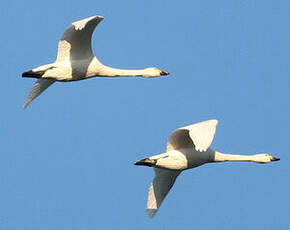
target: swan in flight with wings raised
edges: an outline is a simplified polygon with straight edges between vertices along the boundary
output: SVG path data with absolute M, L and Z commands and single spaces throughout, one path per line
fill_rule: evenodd
M 93 54 L 91 46 L 91 38 L 94 30 L 99 23 L 103 20 L 103 16 L 93 16 L 73 23 L 65 30 L 58 44 L 58 51 L 56 60 L 54 63 L 43 65 L 23 73 L 21 77 L 38 78 L 38 79 L 34 84 L 23 106 L 24 109 L 29 105 L 31 101 L 41 94 L 47 88 L 56 81 L 64 82 L 81 80 L 93 77 L 112 77 L 129 76 L 152 77 L 158 77 L 162 75 L 168 75 L 169 73 L 154 67 L 147 68 L 139 70 L 129 70 L 112 68 L 102 64 Z
M 143 159 L 134 163 L 136 165 L 140 165 L 154 167 L 155 177 L 150 186 L 147 203 L 147 212 L 150 218 L 153 218 L 167 194 L 173 185 L 179 174 L 184 170 L 197 167 L 203 164 L 212 162 L 241 161 L 261 163 L 266 163 L 281 160 L 268 154 L 263 153 L 252 155 L 241 155 L 220 153 L 209 148 L 213 140 L 218 122 L 217 120 L 208 120 L 177 129 L 178 130 L 173 131 L 169 138 L 166 152 Z

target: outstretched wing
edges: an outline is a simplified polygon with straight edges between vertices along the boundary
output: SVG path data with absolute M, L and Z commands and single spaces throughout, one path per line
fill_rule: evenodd
M 210 120 L 201 122 L 192 125 L 186 126 L 173 131 L 169 138 L 167 146 L 167 151 L 184 148 L 194 147 L 198 151 L 206 151 L 211 144 L 213 140 L 218 122 L 217 120 Z
M 52 79 L 43 79 L 39 78 L 34 84 L 23 106 L 23 109 L 25 109 L 31 102 L 33 100 L 37 97 L 46 89 L 52 84 L 56 81 Z
M 181 172 L 182 171 L 176 170 L 171 170 L 156 168 L 154 168 L 155 172 L 155 177 L 150 186 L 149 191 L 147 203 L 147 212 L 150 218 L 153 218 L 162 203 L 162 202 L 170 190 L 174 183 L 177 177 Z
M 94 16 L 79 21 L 73 22 L 72 25 L 67 28 L 63 34 L 58 44 L 58 52 L 56 62 L 63 61 L 69 61 L 76 60 L 89 59 L 94 56 L 91 47 L 91 38 L 94 30 L 98 23 L 103 20 L 103 16 Z

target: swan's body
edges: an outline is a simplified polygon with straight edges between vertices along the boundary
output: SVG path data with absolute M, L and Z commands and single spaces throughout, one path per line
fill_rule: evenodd
M 128 70 L 112 68 L 104 65 L 94 56 L 91 47 L 91 38 L 95 28 L 104 18 L 100 16 L 96 16 L 88 18 L 73 23 L 66 29 L 61 38 L 58 45 L 58 51 L 56 61 L 53 63 L 40 66 L 22 74 L 22 77 L 38 78 L 38 79 L 33 86 L 31 91 L 26 101 L 23 106 L 24 108 L 28 106 L 30 102 L 42 93 L 47 88 L 56 81 L 64 82 L 81 80 L 97 76 L 102 77 L 138 76 L 143 77 L 157 77 L 162 75 L 166 75 L 170 74 L 153 67 L 140 70 Z
M 244 155 L 226 154 L 215 151 L 209 148 L 210 145 L 214 137 L 218 120 L 209 120 L 184 127 L 178 129 L 173 132 L 169 138 L 166 152 L 143 159 L 135 163 L 135 165 L 143 165 L 151 167 L 154 167 L 156 176 L 150 186 L 147 204 L 147 211 L 149 216 L 153 218 L 165 197 L 173 185 L 178 175 L 184 170 L 197 167 L 203 164 L 213 162 L 236 161 L 246 161 L 260 163 L 267 163 L 273 161 L 280 160 L 267 154 Z

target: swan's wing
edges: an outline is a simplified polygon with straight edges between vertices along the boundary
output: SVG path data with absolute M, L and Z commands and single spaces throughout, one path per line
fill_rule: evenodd
M 33 100 L 37 97 L 46 89 L 52 84 L 56 81 L 52 79 L 43 79 L 39 78 L 34 84 L 23 106 L 23 109 L 25 109 L 31 102 Z
M 162 202 L 170 190 L 174 183 L 177 177 L 180 173 L 182 171 L 175 170 L 171 170 L 156 168 L 154 168 L 155 172 L 155 177 L 150 186 L 149 191 L 147 203 L 147 212 L 150 218 L 153 218 L 156 213 L 158 210 Z
M 76 60 L 89 59 L 94 56 L 91 47 L 91 38 L 94 30 L 98 23 L 102 21 L 104 17 L 98 16 L 94 16 L 79 21 L 73 22 L 72 25 L 67 28 L 63 34 L 58 44 L 58 52 L 56 61 L 69 61 Z
M 186 126 L 173 131 L 169 138 L 167 146 L 167 151 L 184 148 L 194 147 L 198 151 L 206 151 L 211 144 L 213 140 L 218 122 L 217 120 L 210 120 L 201 122 L 192 125 Z

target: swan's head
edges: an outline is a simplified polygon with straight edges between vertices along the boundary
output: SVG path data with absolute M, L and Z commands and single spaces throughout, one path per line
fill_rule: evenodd
M 166 72 L 154 67 L 152 67 L 144 69 L 144 74 L 141 76 L 146 77 L 156 77 L 169 75 L 169 72 Z
M 254 157 L 253 161 L 259 163 L 268 163 L 274 161 L 279 161 L 280 159 L 281 158 L 276 158 L 268 154 L 264 153 L 260 154 L 258 154 L 254 155 Z

